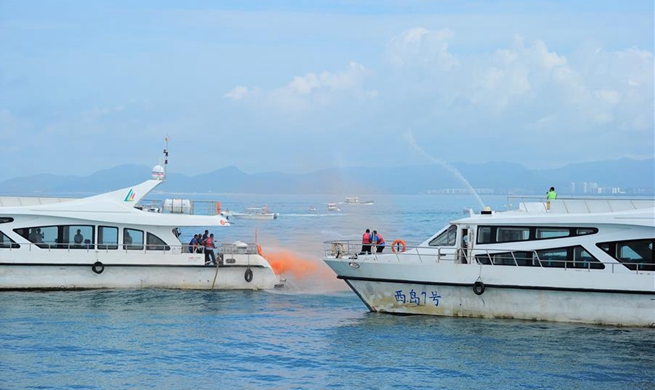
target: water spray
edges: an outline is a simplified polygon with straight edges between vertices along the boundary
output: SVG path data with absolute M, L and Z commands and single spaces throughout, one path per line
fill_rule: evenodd
M 432 162 L 432 163 L 439 164 L 445 168 L 449 171 L 456 177 L 462 181 L 465 185 L 477 199 L 483 210 L 485 207 L 483 201 L 470 184 L 456 168 L 441 159 L 437 159 L 428 154 L 422 149 L 416 143 L 412 133 L 409 130 L 404 136 L 408 143 L 419 153 L 424 157 Z

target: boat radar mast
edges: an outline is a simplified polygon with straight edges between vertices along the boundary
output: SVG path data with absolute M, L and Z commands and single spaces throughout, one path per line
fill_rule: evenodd
M 169 139 L 166 135 L 165 140 L 166 145 L 163 151 L 163 163 L 162 161 L 157 165 L 153 167 L 152 171 L 152 175 L 153 179 L 163 181 L 166 177 L 166 169 L 168 162 L 168 143 Z

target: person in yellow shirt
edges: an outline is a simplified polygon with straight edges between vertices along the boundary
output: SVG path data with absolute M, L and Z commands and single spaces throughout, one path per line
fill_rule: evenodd
M 550 204 L 551 200 L 555 200 L 557 198 L 557 194 L 554 187 L 550 187 L 550 188 L 546 195 L 547 195 L 547 199 L 546 206 L 548 212 L 550 209 Z

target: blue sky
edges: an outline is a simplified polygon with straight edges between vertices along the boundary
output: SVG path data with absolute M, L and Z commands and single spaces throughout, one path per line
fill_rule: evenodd
M 451 162 L 511 161 L 532 168 L 550 168 L 570 163 L 622 158 L 653 158 L 655 154 L 654 107 L 654 1 L 230 1 L 0 1 L 0 167 L 0 179 L 36 174 L 85 175 L 121 164 L 155 165 L 166 135 L 170 136 L 170 171 L 190 174 L 203 173 L 233 165 L 249 173 L 273 171 L 299 173 L 334 167 L 384 167 L 428 163 L 435 159 Z

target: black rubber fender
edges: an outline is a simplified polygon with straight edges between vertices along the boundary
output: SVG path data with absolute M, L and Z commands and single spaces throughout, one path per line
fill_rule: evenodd
M 253 279 L 253 272 L 250 268 L 247 268 L 246 272 L 245 270 L 244 278 L 246 282 L 250 283 Z
M 92 271 L 97 274 L 101 274 L 104 270 L 104 266 L 100 261 L 96 261 L 92 266 Z
M 485 289 L 485 284 L 480 281 L 476 281 L 473 286 L 473 292 L 477 295 L 481 295 L 484 293 Z

